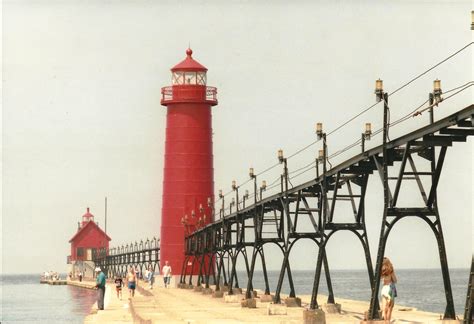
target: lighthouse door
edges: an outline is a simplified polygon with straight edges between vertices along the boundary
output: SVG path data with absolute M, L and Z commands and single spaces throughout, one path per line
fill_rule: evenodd
M 92 248 L 91 250 L 90 248 L 86 250 L 86 260 L 92 260 Z

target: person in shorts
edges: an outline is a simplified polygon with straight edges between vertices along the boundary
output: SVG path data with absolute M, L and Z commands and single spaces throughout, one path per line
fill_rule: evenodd
M 134 294 L 136 286 L 136 282 L 137 280 L 133 266 L 131 266 L 129 271 L 127 275 L 127 281 L 129 292 L 129 299 L 135 296 L 134 295 Z
M 134 271 L 135 271 L 136 282 L 136 286 L 138 286 L 138 282 L 140 281 L 137 281 L 141 278 L 140 273 L 138 266 L 136 266 Z
M 167 262 L 166 260 L 165 265 L 162 270 L 163 277 L 165 288 L 166 288 L 170 285 L 171 275 L 172 270 L 170 266 L 168 260 Z
M 119 299 L 122 300 L 122 293 L 123 281 L 120 275 L 117 274 L 115 279 L 114 281 L 116 288 L 117 298 L 121 298 Z
M 149 289 L 153 289 L 154 282 L 155 280 L 154 275 L 154 271 L 151 265 L 150 264 L 147 270 L 147 279 L 149 283 Z
M 383 286 L 381 290 L 382 304 L 381 308 L 384 321 L 391 324 L 391 317 L 395 302 L 395 297 L 397 297 L 397 292 L 395 284 L 397 283 L 397 278 L 395 274 L 394 268 L 390 260 L 385 256 L 382 263 L 381 280 L 383 280 Z

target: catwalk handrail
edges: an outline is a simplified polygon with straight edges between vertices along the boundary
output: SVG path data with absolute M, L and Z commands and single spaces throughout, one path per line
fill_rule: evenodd
M 370 157 L 383 153 L 383 145 L 379 145 L 362 153 L 360 153 L 333 167 L 325 173 L 314 179 L 294 187 L 285 192 L 280 192 L 259 201 L 245 208 L 217 220 L 193 232 L 189 236 L 197 234 L 221 222 L 232 220 L 238 216 L 248 214 L 248 217 L 252 217 L 251 211 L 258 206 L 262 206 L 268 203 L 280 198 L 285 195 L 289 195 L 294 194 L 301 190 L 312 187 L 322 182 L 325 177 L 329 177 L 335 175 L 340 171 L 345 170 L 359 162 L 363 161 Z M 387 150 L 398 147 L 427 135 L 436 133 L 442 129 L 451 126 L 456 125 L 457 121 L 469 118 L 474 118 L 474 104 L 433 123 L 418 129 L 414 131 L 399 137 L 387 143 Z

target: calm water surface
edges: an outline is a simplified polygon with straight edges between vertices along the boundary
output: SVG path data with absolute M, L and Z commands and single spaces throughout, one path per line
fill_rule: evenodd
M 40 284 L 38 275 L 1 276 L 1 323 L 82 323 L 96 300 L 96 291 L 72 286 L 52 286 L 45 284 Z M 422 310 L 438 313 L 443 313 L 446 304 L 441 271 L 437 269 L 397 270 L 398 282 L 397 286 L 398 296 L 396 300 L 397 305 L 409 306 Z M 370 285 L 366 271 L 360 270 L 331 270 L 332 282 L 336 300 L 342 298 L 366 301 L 370 301 Z M 456 313 L 462 315 L 464 307 L 467 289 L 469 269 L 451 269 L 450 273 Z M 314 271 L 292 271 L 297 296 L 311 294 L 314 275 Z M 275 291 L 279 271 L 269 271 L 270 291 Z M 254 287 L 261 289 L 265 287 L 263 277 L 260 272 L 255 271 Z M 240 286 L 245 289 L 246 275 L 243 271 L 238 273 Z M 320 292 L 327 295 L 327 288 L 324 275 L 322 273 Z M 283 289 L 283 293 L 290 292 L 285 278 Z
M 414 307 L 421 310 L 438 313 L 444 313 L 446 305 L 441 269 L 403 269 L 395 271 L 398 278 L 396 304 L 406 306 Z M 348 299 L 360 300 L 370 302 L 370 286 L 367 271 L 363 270 L 331 270 L 331 280 L 336 301 L 338 297 Z M 471 270 L 467 269 L 450 269 L 451 282 L 456 314 L 463 314 L 465 305 L 469 272 Z M 310 295 L 312 292 L 312 288 L 314 277 L 314 271 L 292 271 L 296 295 Z M 271 291 L 275 291 L 279 275 L 279 271 L 269 271 L 269 282 Z M 260 289 L 264 289 L 265 287 L 263 276 L 256 271 L 254 275 L 254 287 Z M 324 271 L 321 276 L 320 293 L 324 295 L 328 293 Z M 245 272 L 239 272 L 241 287 L 246 288 L 245 285 L 247 278 Z M 286 278 L 285 279 L 282 293 L 289 293 L 289 287 Z
M 85 316 L 88 315 L 92 306 L 96 300 L 96 291 L 67 285 L 58 285 L 54 286 L 46 284 L 39 284 L 39 275 L 5 275 L 1 277 L 1 301 L 2 308 L 1 313 L 2 323 L 83 323 Z

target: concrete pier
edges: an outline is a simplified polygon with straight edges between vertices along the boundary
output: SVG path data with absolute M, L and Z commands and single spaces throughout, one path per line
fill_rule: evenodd
M 65 280 L 47 280 L 43 282 L 40 283 L 46 283 L 50 285 L 67 285 L 67 281 Z
M 97 303 L 93 304 L 90 314 L 85 318 L 84 322 L 85 324 L 94 323 L 130 323 L 135 322 L 132 312 L 130 310 L 130 306 L 128 298 L 128 289 L 122 289 L 122 299 L 117 298 L 116 295 L 115 284 L 109 283 L 106 287 L 104 302 L 104 310 L 97 310 Z M 135 298 L 141 297 L 140 293 L 136 293 Z M 91 288 L 84 285 L 83 288 Z
M 326 312 L 322 310 L 312 311 L 308 309 L 311 296 L 298 296 L 301 300 L 301 307 L 288 307 L 284 304 L 276 304 L 265 302 L 261 302 L 259 297 L 253 299 L 251 305 L 246 304 L 243 308 L 241 302 L 231 303 L 226 303 L 223 298 L 214 298 L 210 295 L 205 295 L 192 289 L 165 288 L 157 286 L 151 291 L 146 283 L 140 282 L 134 298 L 128 299 L 128 289 L 123 289 L 123 300 L 118 300 L 115 294 L 115 287 L 109 283 L 106 290 L 105 310 L 98 312 L 95 304 L 90 315 L 86 318 L 85 323 L 115 323 L 126 322 L 147 323 L 191 323 L 195 324 L 204 323 L 303 323 L 353 323 L 364 323 L 364 314 L 369 307 L 368 302 L 356 301 L 336 298 L 336 302 L 342 306 L 331 304 L 329 308 L 338 308 L 335 312 Z M 395 305 L 392 317 L 392 323 L 462 323 L 458 321 L 440 321 L 440 314 L 424 312 L 412 308 Z M 328 296 L 318 296 L 318 303 L 323 306 Z M 256 296 L 264 296 L 261 292 Z M 244 303 L 248 303 L 244 298 Z
M 84 281 L 72 280 L 67 280 L 67 285 L 70 285 L 88 289 L 94 289 L 96 284 L 95 281 L 83 280 Z

